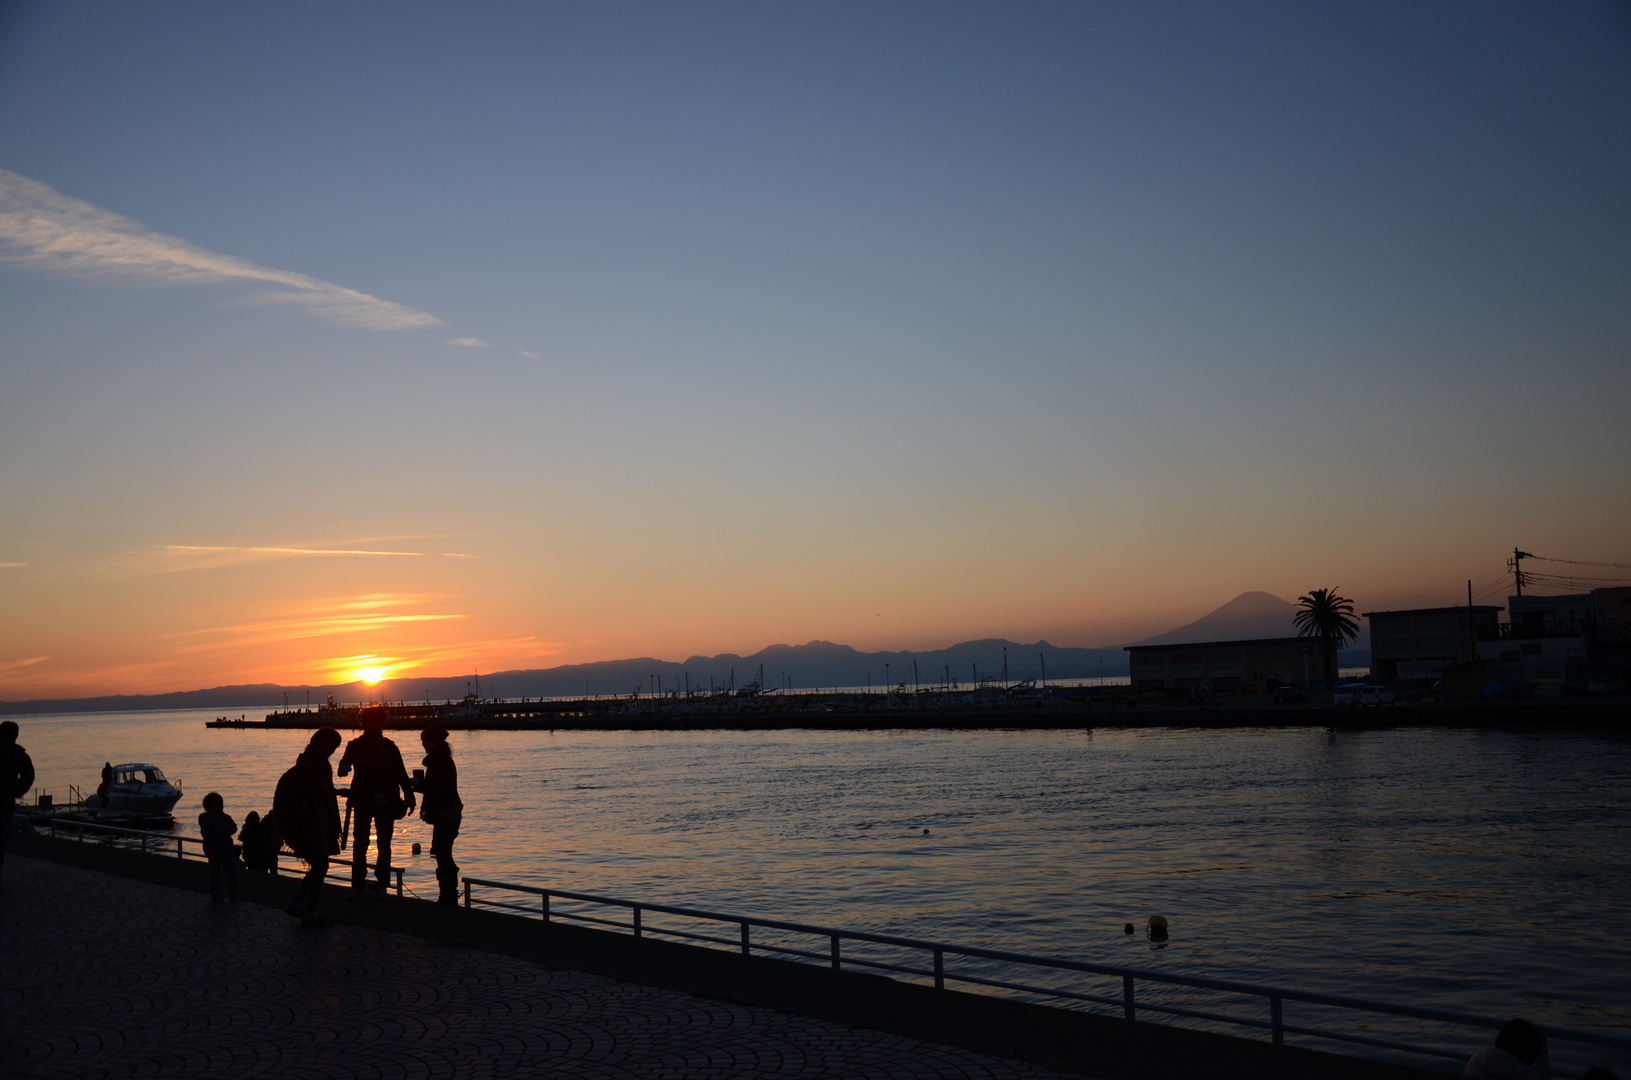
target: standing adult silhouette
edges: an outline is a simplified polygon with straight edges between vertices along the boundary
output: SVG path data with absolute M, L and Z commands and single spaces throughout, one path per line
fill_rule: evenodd
M 307 862 L 309 869 L 288 911 L 309 926 L 327 926 L 330 922 L 317 915 L 318 899 L 331 856 L 339 852 L 340 821 L 329 758 L 342 742 L 339 732 L 329 726 L 313 733 L 306 748 L 279 780 L 274 797 L 274 815 L 284 841 L 297 856 Z
M 421 741 L 426 751 L 424 777 L 416 785 L 424 797 L 420 813 L 421 819 L 433 827 L 431 851 L 435 858 L 439 895 L 437 903 L 444 906 L 457 906 L 459 892 L 458 869 L 451 850 L 462 825 L 462 805 L 457 786 L 457 770 L 448 741 L 448 731 L 437 724 L 421 732 Z
M 0 789 L 0 853 L 0 871 L 3 871 L 5 853 L 13 830 L 14 800 L 24 795 L 34 784 L 35 774 L 30 755 L 16 742 L 19 732 L 18 724 L 9 720 L 0 723 Z
M 395 821 L 414 810 L 415 802 L 412 781 L 404 767 L 400 751 L 394 742 L 383 735 L 384 707 L 370 707 L 362 710 L 358 717 L 364 733 L 349 742 L 338 766 L 338 775 L 343 778 L 355 770 L 348 798 L 355 826 L 353 835 L 352 884 L 354 899 L 366 895 L 367 857 L 370 823 L 374 829 L 376 848 L 376 896 L 384 898 L 388 885 L 391 862 L 391 846 Z

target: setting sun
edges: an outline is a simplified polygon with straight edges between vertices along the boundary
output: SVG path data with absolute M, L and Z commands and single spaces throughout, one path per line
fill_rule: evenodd
M 383 668 L 372 667 L 357 670 L 357 676 L 360 680 L 371 684 L 378 683 L 385 676 L 385 672 Z

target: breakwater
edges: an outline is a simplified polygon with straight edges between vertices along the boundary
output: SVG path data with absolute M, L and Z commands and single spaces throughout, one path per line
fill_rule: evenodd
M 1631 725 L 1631 699 L 1578 699 L 1410 704 L 1381 708 L 1351 708 L 1317 704 L 1276 705 L 1266 697 L 1224 698 L 1190 702 L 1082 695 L 974 702 L 938 697 L 892 700 L 883 696 L 811 694 L 734 701 L 670 699 L 493 700 L 453 705 L 383 704 L 385 728 L 416 731 L 435 724 L 451 730 L 589 731 L 982 729 L 1075 730 L 1097 727 L 1306 727 Z M 360 706 L 274 711 L 261 720 L 221 717 L 205 722 L 210 728 L 311 730 L 328 725 L 342 730 L 360 728 Z

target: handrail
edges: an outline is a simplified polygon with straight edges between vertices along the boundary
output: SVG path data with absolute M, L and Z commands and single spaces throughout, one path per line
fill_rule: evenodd
M 933 971 L 851 956 L 849 964 L 932 978 L 936 989 L 943 989 L 948 980 L 1120 1007 L 1126 1019 L 1134 1020 L 1139 1009 L 1269 1030 L 1274 1044 L 1283 1046 L 1286 1033 L 1455 1059 L 1465 1056 L 1402 1042 L 1289 1025 L 1282 1014 L 1287 1001 L 1488 1029 L 1501 1029 L 1506 1020 L 1458 1011 L 1394 1004 L 1347 996 L 1290 989 L 1259 984 L 1050 957 L 774 919 L 729 914 L 682 906 L 642 902 L 587 893 L 464 877 L 464 907 L 471 908 L 478 904 L 530 915 L 565 918 L 631 930 L 636 938 L 656 934 L 736 946 L 744 957 L 754 949 L 749 928 L 778 930 L 829 939 L 826 954 L 767 944 L 756 946 L 760 951 L 826 961 L 835 972 L 845 963 L 840 942 L 847 940 L 931 952 Z M 946 969 L 947 956 L 989 960 L 1015 965 L 1117 977 L 1123 981 L 1121 1000 L 986 978 Z M 1136 1001 L 1135 984 L 1138 980 L 1267 998 L 1271 1017 L 1266 1021 Z M 649 925 L 641 917 L 647 912 L 737 924 L 740 941 Z M 1549 1039 L 1631 1051 L 1631 1037 L 1537 1023 Z M 630 923 L 550 909 L 550 897 L 631 910 Z M 475 896 L 473 886 L 536 895 L 542 900 L 539 908 Z M 1542 1078 L 1551 1075 L 1545 1056 L 1539 1065 Z
M 177 860 L 185 861 L 185 844 L 196 844 L 202 847 L 203 839 L 178 833 L 166 837 L 147 831 L 53 816 L 45 819 L 53 838 L 57 837 L 57 827 L 60 821 L 65 831 L 71 826 L 83 843 L 85 828 L 142 839 L 142 853 L 149 854 L 150 841 L 161 841 L 164 847 L 174 840 Z M 325 874 L 325 878 L 349 879 L 352 863 L 331 858 L 329 871 Z M 403 867 L 392 866 L 391 871 L 395 879 L 394 892 L 399 898 L 404 894 Z M 277 861 L 283 854 L 281 848 L 273 853 L 274 863 L 272 871 L 274 875 L 280 872 Z M 377 864 L 365 864 L 367 871 L 377 873 Z

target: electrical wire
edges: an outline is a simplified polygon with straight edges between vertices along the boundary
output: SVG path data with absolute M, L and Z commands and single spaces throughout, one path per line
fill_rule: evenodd
M 1524 557 L 1541 561 L 1581 566 L 1602 567 L 1621 569 L 1631 569 L 1631 564 L 1592 562 L 1567 559 L 1560 559 L 1526 554 Z

